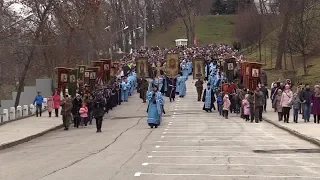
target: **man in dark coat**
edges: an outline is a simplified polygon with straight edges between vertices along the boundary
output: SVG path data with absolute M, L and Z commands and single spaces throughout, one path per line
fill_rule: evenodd
M 167 91 L 169 99 L 170 99 L 170 102 L 172 102 L 172 100 L 175 101 L 176 89 L 177 78 L 168 78 L 167 76 L 168 87 L 168 91 Z
M 69 124 L 71 120 L 71 114 L 72 114 L 71 112 L 73 108 L 72 99 L 67 96 L 69 95 L 66 95 L 65 99 L 62 100 L 60 104 L 61 108 L 62 106 L 61 112 L 64 128 L 64 130 L 68 130 L 69 128 Z
M 268 90 L 265 86 L 265 84 L 261 84 L 261 86 L 260 90 L 263 94 L 263 109 L 265 113 L 266 111 L 267 103 L 267 99 L 269 99 L 269 94 Z
M 101 132 L 102 123 L 103 117 L 105 113 L 104 109 L 105 105 L 105 100 L 104 100 L 102 95 L 98 93 L 95 98 L 93 102 L 93 116 L 95 117 L 96 121 L 96 123 L 97 133 Z
M 255 93 L 254 93 L 255 113 L 255 119 L 257 124 L 260 121 L 262 121 L 262 116 L 264 101 L 264 95 L 262 91 L 261 92 L 259 87 L 257 87 Z
M 149 86 L 149 82 L 144 78 L 144 75 L 141 79 L 140 86 L 140 97 L 143 101 L 143 103 L 146 103 L 146 97 Z
M 72 105 L 73 103 L 72 113 L 74 120 L 74 127 L 79 128 L 80 120 L 80 116 L 79 111 L 82 105 L 82 100 L 80 95 L 78 93 L 75 98 L 73 100 Z
M 198 82 L 197 80 L 195 84 L 197 91 L 198 97 L 198 101 L 202 101 L 201 100 L 203 89 L 203 84 L 204 82 L 200 79 L 198 79 Z

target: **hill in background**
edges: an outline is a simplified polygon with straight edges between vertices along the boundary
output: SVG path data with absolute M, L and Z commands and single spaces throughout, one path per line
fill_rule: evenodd
M 287 78 L 294 79 L 298 82 L 308 83 L 313 84 L 318 82 L 320 78 L 320 60 L 320 56 L 310 56 L 308 60 L 309 68 L 309 75 L 305 76 L 303 70 L 301 63 L 301 56 L 293 56 L 291 61 L 290 55 L 286 55 L 286 70 L 274 70 L 276 55 L 275 49 L 272 53 L 271 50 L 267 45 L 263 45 L 262 56 L 262 60 L 260 63 L 264 64 L 263 68 L 264 68 L 268 76 L 269 85 L 274 79 L 280 78 L 283 79 Z M 196 18 L 196 37 L 199 45 L 203 44 L 207 44 L 224 43 L 231 45 L 235 38 L 233 35 L 234 22 L 235 15 L 218 15 L 216 16 L 200 16 Z M 180 20 L 176 20 L 176 21 L 172 23 L 166 28 L 159 28 L 153 31 L 148 37 L 148 46 L 172 47 L 176 46 L 175 45 L 174 39 L 185 38 L 186 36 L 184 23 Z M 259 53 L 257 48 L 253 48 L 252 51 L 243 50 L 245 57 L 251 61 L 259 61 Z M 295 69 L 295 73 L 293 72 Z

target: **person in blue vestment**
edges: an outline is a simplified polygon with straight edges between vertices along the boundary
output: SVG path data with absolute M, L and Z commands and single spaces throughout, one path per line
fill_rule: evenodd
M 180 76 L 179 81 L 179 97 L 183 98 L 186 94 L 186 80 L 187 80 L 185 76 Z
M 130 83 L 130 88 L 128 93 L 129 95 L 130 96 L 131 96 L 134 88 L 133 84 L 134 82 L 133 81 L 133 77 L 131 73 L 129 73 L 128 80 L 129 85 Z
M 163 93 L 164 92 L 164 88 L 163 90 L 164 86 L 163 87 L 164 83 L 164 80 L 162 76 L 159 76 L 158 83 L 158 87 L 160 92 Z
M 186 78 L 187 81 L 188 79 L 189 73 L 189 69 L 187 63 L 186 65 L 185 59 L 182 63 L 181 67 L 182 75 L 183 76 L 187 77 Z
M 179 94 L 179 90 L 180 76 L 181 78 L 180 73 L 176 78 L 176 90 L 175 91 L 177 95 Z
M 127 80 L 127 78 L 124 78 L 124 79 L 121 84 L 121 100 L 124 102 L 128 102 L 128 98 L 130 89 L 130 85 Z
M 211 88 L 211 84 L 209 83 L 208 82 L 207 87 L 204 91 L 203 95 L 202 100 L 204 103 L 203 110 L 205 110 L 207 112 L 212 112 L 212 109 L 214 105 L 215 99 L 214 91 Z
M 189 75 L 192 75 L 193 65 L 192 66 L 192 61 L 188 60 L 187 64 L 189 71 Z
M 157 86 L 153 86 L 153 91 L 148 93 L 147 98 L 149 102 L 147 111 L 148 113 L 148 117 L 147 121 L 149 126 L 152 128 L 157 128 L 160 124 L 162 119 L 162 115 L 164 102 L 161 92 L 158 91 L 158 87 Z

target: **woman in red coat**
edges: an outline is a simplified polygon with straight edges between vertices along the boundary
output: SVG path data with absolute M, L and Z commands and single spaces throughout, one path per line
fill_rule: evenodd
M 56 90 L 53 96 L 53 107 L 55 110 L 55 117 L 58 117 L 60 104 L 61 102 L 60 96 Z

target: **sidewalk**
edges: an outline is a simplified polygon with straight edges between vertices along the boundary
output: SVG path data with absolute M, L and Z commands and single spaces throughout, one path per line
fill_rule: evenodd
M 302 116 L 300 113 L 299 116 L 298 123 L 294 123 L 293 120 L 293 112 L 291 109 L 290 114 L 289 123 L 285 123 L 282 121 L 278 121 L 278 114 L 271 108 L 270 99 L 268 102 L 267 109 L 267 113 L 263 113 L 263 118 L 268 122 L 300 138 L 310 142 L 317 145 L 318 146 L 320 146 L 320 124 L 315 124 L 313 121 L 313 115 L 311 118 L 309 123 L 305 123 L 303 119 L 302 120 Z
M 53 117 L 49 118 L 48 112 L 44 112 L 41 117 L 32 116 L 21 120 L 8 123 L 1 126 L 0 127 L 0 150 L 3 149 L 11 147 L 19 144 L 25 142 L 29 141 L 33 139 L 41 136 L 51 131 L 58 129 L 62 127 L 62 121 L 60 116 L 59 118 Z

